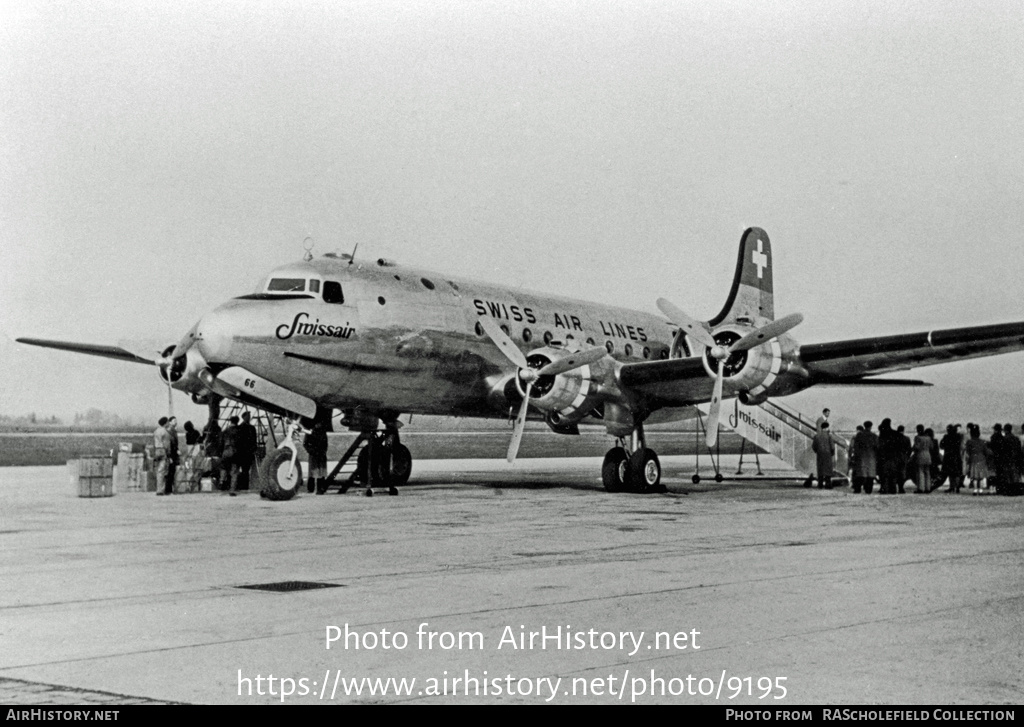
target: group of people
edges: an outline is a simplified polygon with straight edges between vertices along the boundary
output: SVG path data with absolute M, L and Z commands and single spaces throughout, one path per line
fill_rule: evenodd
M 230 496 L 236 496 L 238 489 L 247 489 L 249 474 L 257 453 L 257 432 L 251 421 L 250 412 L 244 412 L 240 418 L 232 415 L 229 425 L 222 430 L 215 416 L 211 416 L 201 433 L 189 421 L 184 426 L 189 463 L 198 477 L 210 476 L 216 489 L 227 489 Z M 176 417 L 161 417 L 154 432 L 154 467 L 156 474 L 158 495 L 172 495 L 179 459 Z
M 968 423 L 966 437 L 958 424 L 949 424 L 943 437 L 939 440 L 932 429 L 917 425 L 913 440 L 905 433 L 903 425 L 895 428 L 887 417 L 879 424 L 877 434 L 870 420 L 859 425 L 848 449 L 849 476 L 853 492 L 871 494 L 877 479 L 880 495 L 905 493 L 905 483 L 912 480 L 916 493 L 929 493 L 948 483 L 948 493 L 958 493 L 968 481 L 973 494 L 978 495 L 990 490 L 998 494 L 1021 495 L 1021 481 L 1024 474 L 1024 424 L 1018 437 L 1011 424 L 996 424 L 988 441 L 982 438 L 980 425 Z M 816 455 L 819 487 L 831 487 L 835 446 L 829 428 L 827 408 L 818 420 L 812 447 Z M 811 486 L 810 477 L 804 486 Z

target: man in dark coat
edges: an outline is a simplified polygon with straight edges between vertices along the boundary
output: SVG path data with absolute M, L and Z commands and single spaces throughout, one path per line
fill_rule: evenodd
M 326 484 L 325 479 L 327 475 L 326 469 L 327 465 L 328 440 L 326 427 L 322 421 L 316 421 L 304 439 L 303 445 L 308 455 L 308 471 L 307 491 L 311 493 L 315 491 L 318 494 L 326 494 Z
M 992 434 L 989 441 L 989 447 L 993 455 L 992 463 L 990 461 L 990 474 L 987 484 L 988 488 L 994 488 L 997 493 L 1002 492 L 1003 477 L 1006 471 L 1006 465 L 1004 460 L 1006 455 L 1004 444 L 1001 424 L 994 425 Z
M 238 416 L 232 416 L 229 424 L 224 430 L 221 437 L 222 447 L 221 467 L 223 474 L 221 480 L 222 486 L 229 483 L 229 493 L 232 497 L 236 495 L 238 480 L 238 459 L 240 446 L 239 441 L 239 420 Z
M 829 430 L 829 423 L 826 421 L 821 424 L 821 430 L 813 437 L 812 448 L 816 455 L 816 464 L 818 483 L 818 488 L 832 489 L 831 479 L 834 473 L 833 465 L 835 446 Z
M 854 436 L 853 443 L 856 459 L 853 471 L 853 489 L 855 493 L 860 492 L 863 487 L 864 494 L 871 494 L 874 484 L 874 480 L 877 475 L 877 466 L 879 443 L 879 438 L 872 430 L 873 423 L 867 420 L 860 431 Z
M 249 490 L 250 472 L 257 453 L 257 433 L 255 428 L 250 422 L 250 413 L 247 411 L 242 414 L 241 422 L 238 426 L 238 439 L 239 451 L 238 460 L 239 472 L 238 477 L 239 481 L 238 489 Z
M 167 454 L 167 477 L 165 487 L 165 494 L 171 494 L 174 490 L 177 466 L 179 462 L 179 447 L 178 434 L 176 430 L 176 417 L 172 416 L 168 418 L 167 429 L 169 436 L 169 444 Z
M 1002 494 L 1011 495 L 1017 494 L 1021 470 L 1022 448 L 1020 440 L 1013 433 L 1013 426 L 1008 423 L 1003 426 L 1003 436 L 1002 441 L 1003 455 L 1001 463 L 1000 480 L 1002 484 Z
M 897 488 L 902 484 L 902 477 L 904 473 L 903 454 L 903 437 L 892 429 L 890 418 L 886 418 L 879 424 L 878 437 L 878 470 L 881 494 L 897 494 Z
M 949 424 L 940 444 L 942 451 L 942 466 L 940 479 L 933 487 L 938 488 L 947 478 L 949 482 L 948 492 L 955 493 L 959 491 L 962 486 L 964 477 L 963 458 L 963 437 L 957 430 L 955 425 Z
M 911 455 L 913 450 L 913 446 L 909 437 L 905 433 L 905 427 L 901 424 L 897 429 L 897 433 L 900 439 L 901 452 L 900 453 L 900 474 L 898 484 L 898 494 L 905 494 L 905 489 L 904 485 L 907 479 L 911 479 L 911 474 L 908 470 L 913 466 Z

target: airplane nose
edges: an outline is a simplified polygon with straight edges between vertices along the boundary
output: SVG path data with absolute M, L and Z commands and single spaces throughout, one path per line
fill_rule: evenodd
M 233 338 L 233 328 L 232 321 L 234 317 L 229 311 L 218 309 L 205 314 L 197 325 L 195 344 L 206 361 L 210 363 L 229 363 Z

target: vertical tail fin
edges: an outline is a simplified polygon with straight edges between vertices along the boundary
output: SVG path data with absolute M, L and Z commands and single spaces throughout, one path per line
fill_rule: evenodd
M 756 227 L 746 229 L 741 238 L 738 260 L 733 282 L 728 298 L 721 312 L 708 322 L 712 326 L 746 317 L 753 325 L 761 325 L 774 319 L 774 313 L 772 267 L 774 262 L 768 237 L 764 230 Z

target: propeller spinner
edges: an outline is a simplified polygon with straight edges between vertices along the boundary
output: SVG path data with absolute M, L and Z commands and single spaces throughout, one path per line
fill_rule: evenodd
M 119 346 L 139 358 L 148 360 L 158 367 L 168 389 L 168 414 L 173 416 L 172 384 L 182 376 L 186 368 L 185 356 L 195 340 L 199 323 L 196 323 L 177 344 L 165 348 L 157 355 L 145 344 L 130 342 L 121 342 Z
M 480 316 L 479 321 L 484 331 L 509 360 L 519 368 L 518 376 L 525 386 L 523 400 L 514 423 L 512 438 L 508 449 L 507 462 L 514 463 L 521 442 L 532 389 L 537 380 L 545 376 L 555 376 L 595 362 L 607 355 L 604 348 L 594 348 L 571 354 L 536 369 L 530 366 L 525 355 L 508 336 L 494 319 Z
M 792 329 L 804 320 L 802 314 L 795 313 L 771 322 L 746 334 L 731 344 L 723 345 L 716 341 L 709 330 L 701 323 L 690 317 L 672 303 L 663 298 L 658 298 L 657 303 L 660 310 L 676 325 L 694 339 L 706 347 L 710 356 L 718 362 L 706 429 L 706 442 L 709 447 L 717 443 L 717 437 L 726 362 L 732 354 L 748 350 L 768 342 Z

